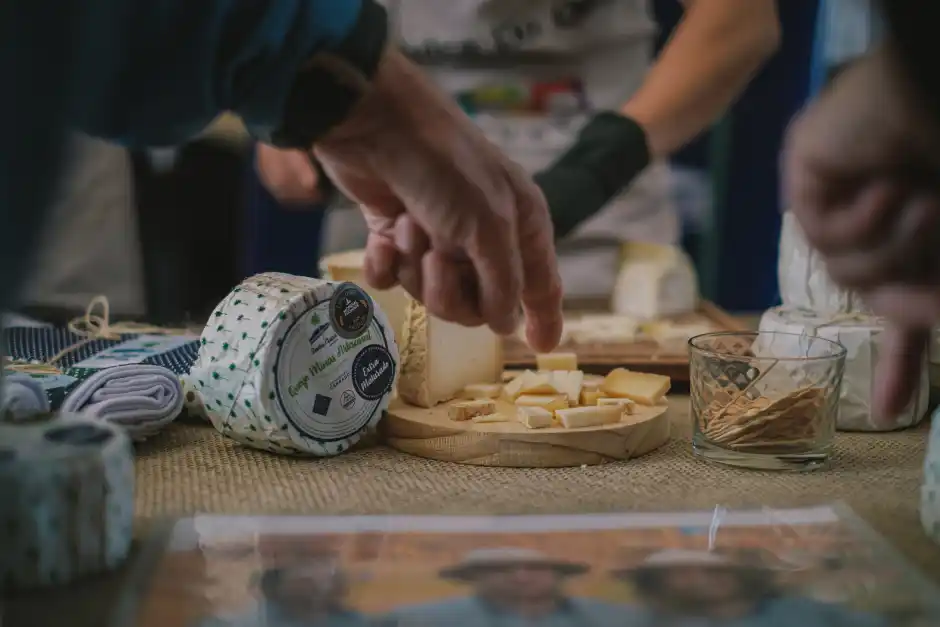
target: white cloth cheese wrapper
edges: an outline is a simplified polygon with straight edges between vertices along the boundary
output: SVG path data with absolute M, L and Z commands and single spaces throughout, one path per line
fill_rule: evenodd
M 916 395 L 910 405 L 896 417 L 893 426 L 886 428 L 875 423 L 872 413 L 875 369 L 880 347 L 880 337 L 884 329 L 883 322 L 880 318 L 864 314 L 821 315 L 811 311 L 777 306 L 765 312 L 759 326 L 759 331 L 823 338 L 840 343 L 847 351 L 837 423 L 837 429 L 851 431 L 880 431 L 910 427 L 923 421 L 928 408 L 929 386 L 926 358 L 920 373 Z M 765 343 L 754 353 L 761 357 L 771 357 L 775 354 L 794 355 L 793 344 L 801 342 L 799 337 L 780 335 Z M 787 373 L 787 362 L 781 362 L 774 370 Z M 795 364 L 792 369 L 793 376 L 801 370 Z
M 246 279 L 215 309 L 202 335 L 199 355 L 186 380 L 188 407 L 202 409 L 219 432 L 247 446 L 276 453 L 310 456 L 332 456 L 348 450 L 367 431 L 375 427 L 388 407 L 399 360 L 394 334 L 385 315 L 363 289 L 349 282 L 335 282 L 268 272 Z
M 131 443 L 120 428 L 105 422 L 68 415 L 48 415 L 24 422 L 0 423 L 0 494 L 4 495 L 0 511 L 0 585 L 22 589 L 65 584 L 87 576 L 107 572 L 119 567 L 128 555 L 132 538 L 135 476 Z
M 921 522 L 925 531 L 935 542 L 940 543 L 940 407 L 934 410 L 924 465 L 924 473 L 921 490 L 920 513 Z
M 785 307 L 807 309 L 822 314 L 871 313 L 870 309 L 863 303 L 859 295 L 836 285 L 830 277 L 821 256 L 809 245 L 795 216 L 790 212 L 785 212 L 782 218 L 778 265 L 778 282 L 782 302 Z

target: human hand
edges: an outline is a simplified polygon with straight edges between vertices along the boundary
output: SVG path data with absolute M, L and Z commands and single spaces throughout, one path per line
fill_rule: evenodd
M 380 290 L 399 284 L 427 307 L 432 315 L 468 326 L 489 325 L 496 333 L 509 334 L 516 330 L 520 308 L 526 314 L 528 342 L 537 350 L 546 351 L 556 347 L 562 328 L 560 279 L 557 269 L 551 224 L 543 197 L 533 182 L 481 135 L 468 118 L 397 51 L 388 51 L 371 88 L 350 117 L 316 146 L 315 153 L 333 181 L 351 198 L 360 203 L 370 231 L 367 245 L 366 280 Z
M 938 240 L 940 221 L 940 193 L 936 183 L 940 168 L 940 132 L 896 64 L 889 49 L 882 49 L 846 70 L 823 96 L 809 106 L 789 129 L 784 156 L 784 181 L 787 204 L 800 222 L 809 242 L 824 256 L 831 278 L 845 287 L 858 290 L 874 312 L 888 320 L 875 392 L 876 404 L 881 416 L 897 415 L 907 403 L 916 386 L 930 327 L 940 321 L 940 249 Z
M 285 205 L 309 205 L 323 200 L 320 177 L 309 155 L 299 150 L 281 149 L 259 142 L 256 149 L 255 166 L 262 184 L 277 201 Z

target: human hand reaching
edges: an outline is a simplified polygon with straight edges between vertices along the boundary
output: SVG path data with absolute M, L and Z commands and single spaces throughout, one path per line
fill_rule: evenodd
M 788 205 L 800 222 L 809 242 L 823 255 L 830 275 L 837 283 L 860 292 L 868 305 L 889 323 L 878 368 L 875 393 L 876 405 L 883 418 L 901 412 L 915 390 L 931 327 L 940 319 L 940 131 L 895 61 L 890 48 L 882 48 L 847 70 L 820 98 L 809 106 L 789 129 L 784 156 L 784 182 Z
M 488 325 L 500 335 L 515 331 L 520 311 L 525 311 L 528 342 L 538 351 L 554 349 L 562 332 L 561 286 L 556 263 L 551 222 L 542 195 L 529 177 L 484 138 L 469 119 L 399 53 L 388 51 L 370 91 L 358 105 L 350 118 L 316 145 L 315 152 L 330 178 L 351 198 L 360 204 L 369 228 L 365 277 L 376 288 L 388 288 L 398 283 L 426 306 L 432 315 L 468 326 Z

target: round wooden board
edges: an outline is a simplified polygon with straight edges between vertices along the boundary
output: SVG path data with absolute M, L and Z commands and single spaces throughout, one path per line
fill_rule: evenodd
M 669 440 L 669 419 L 667 402 L 655 407 L 636 406 L 636 414 L 625 417 L 622 422 L 603 426 L 573 430 L 564 428 L 528 429 L 514 420 L 498 423 L 476 423 L 469 421 L 453 421 L 448 416 L 448 403 L 428 409 L 408 405 L 397 399 L 392 403 L 382 424 L 386 442 L 392 448 L 415 456 L 442 461 L 483 466 L 532 468 L 543 467 L 573 467 L 627 460 L 651 452 Z M 515 417 L 515 406 L 496 400 L 497 411 Z

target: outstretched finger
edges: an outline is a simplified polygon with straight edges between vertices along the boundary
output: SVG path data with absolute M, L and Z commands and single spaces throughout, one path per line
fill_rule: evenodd
M 892 422 L 911 400 L 920 380 L 919 375 L 930 334 L 929 329 L 918 329 L 895 326 L 889 326 L 885 332 L 875 385 L 876 420 L 886 426 L 892 426 Z
M 389 289 L 398 284 L 397 275 L 399 263 L 399 254 L 391 237 L 372 232 L 368 235 L 364 266 L 364 274 L 367 282 L 371 287 L 381 290 Z

